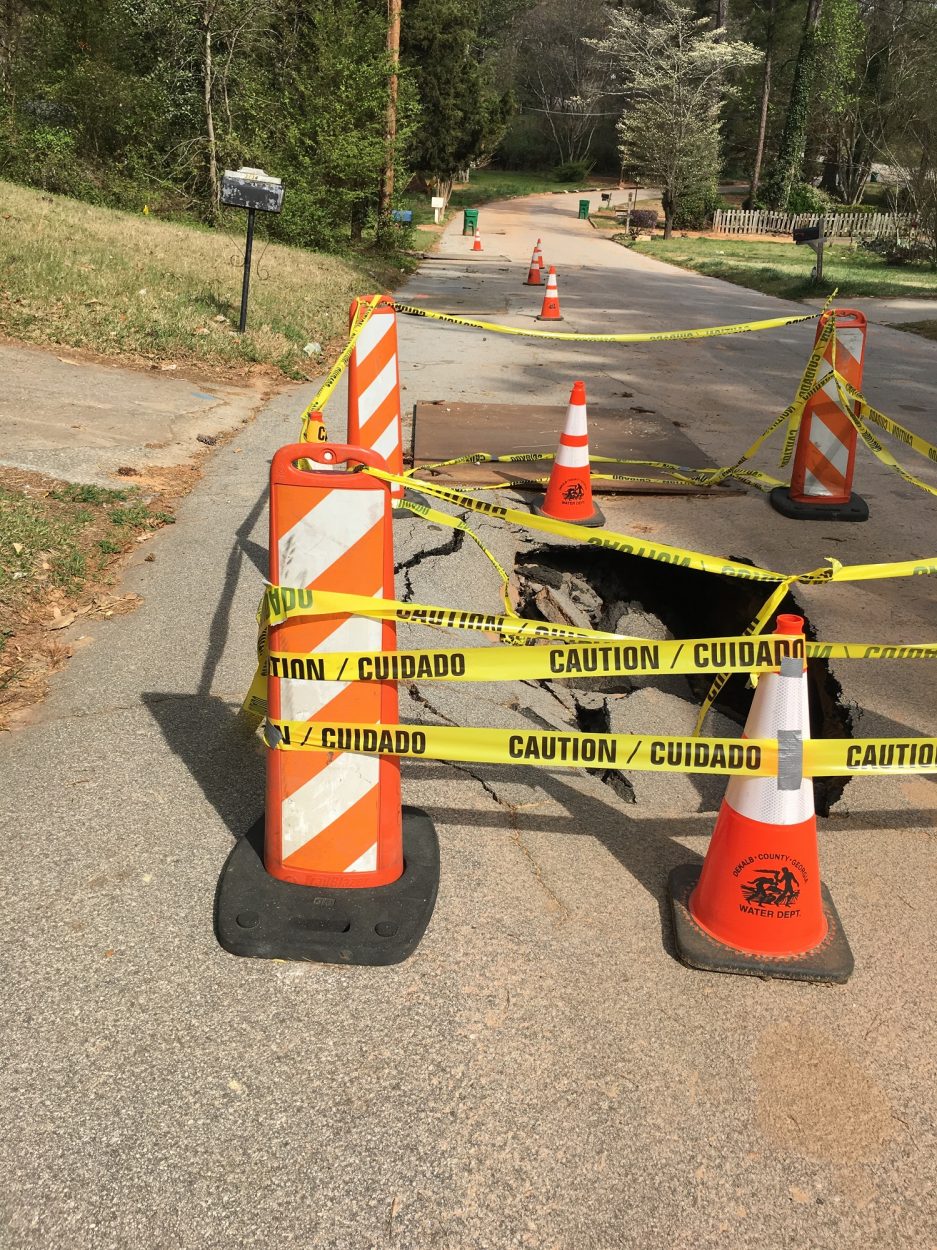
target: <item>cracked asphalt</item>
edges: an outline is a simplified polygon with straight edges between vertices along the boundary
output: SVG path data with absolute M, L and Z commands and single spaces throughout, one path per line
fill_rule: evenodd
M 212 458 L 203 481 L 127 572 L 126 587 L 145 598 L 136 614 L 97 624 L 31 721 L 0 741 L 5 941 L 0 1128 L 2 1243 L 8 1250 L 277 1247 L 608 1250 L 612 1248 L 921 1247 L 937 1242 L 932 961 L 936 938 L 931 893 L 936 785 L 928 778 L 852 781 L 821 827 L 821 862 L 857 959 L 853 980 L 838 988 L 692 973 L 675 959 L 664 885 L 670 868 L 704 855 L 720 793 L 684 778 L 632 777 L 635 802 L 587 772 L 405 762 L 404 798 L 430 812 L 441 838 L 443 872 L 435 915 L 416 955 L 397 968 L 365 969 L 239 960 L 218 949 L 210 924 L 214 888 L 227 852 L 263 809 L 263 753 L 234 715 L 252 674 L 256 608 L 266 563 L 265 474 L 274 449 L 295 437 L 307 388 L 281 395 Z M 595 405 L 621 396 L 683 422 L 703 450 L 725 463 L 786 403 L 813 337 L 809 326 L 724 340 L 628 348 L 515 340 L 402 318 L 400 339 L 405 398 L 565 403 L 572 378 L 584 377 Z M 629 255 L 575 220 L 574 197 L 554 196 L 484 208 L 481 263 L 453 227 L 402 294 L 425 305 L 531 322 L 537 295 L 520 286 L 536 235 L 558 267 L 567 329 L 674 329 L 764 316 L 791 305 Z M 865 459 L 857 483 L 873 505 L 868 525 L 810 528 L 777 518 L 758 494 L 725 499 L 621 498 L 606 506 L 610 527 L 787 569 L 934 554 L 933 504 Z M 416 601 L 498 611 L 499 580 L 473 543 L 411 517 L 395 521 L 400 594 Z M 798 591 L 821 637 L 914 642 L 935 638 L 931 578 Z M 401 691 L 402 720 L 511 727 L 573 724 L 578 700 L 541 684 L 426 685 Z M 924 663 L 835 666 L 857 734 L 933 733 L 933 679 Z M 870 399 L 930 437 L 935 345 L 877 326 L 867 368 Z M 615 702 L 616 726 L 680 733 L 692 706 L 672 693 L 641 688 Z M 478 517 L 471 523 L 507 568 L 549 540 Z M 407 627 L 401 643 L 438 646 L 439 633 Z M 341 393 L 326 414 L 333 437 L 344 436 Z

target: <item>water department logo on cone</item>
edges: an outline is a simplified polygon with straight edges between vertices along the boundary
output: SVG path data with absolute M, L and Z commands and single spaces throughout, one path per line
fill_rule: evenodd
M 547 321 L 563 321 L 560 309 L 556 272 L 554 265 L 549 267 L 546 289 L 541 311 L 537 319 Z
M 533 511 L 539 515 L 586 526 L 602 526 L 605 519 L 600 510 L 593 504 L 588 443 L 586 393 L 583 381 L 575 381 L 572 390 L 565 425 L 554 461 L 545 497 L 541 505 L 535 505 Z
M 803 742 L 809 738 L 808 688 L 804 660 L 793 656 L 783 659 L 780 672 L 765 674 L 759 679 L 743 737 L 778 740 L 778 777 L 731 777 L 704 863 L 675 868 L 670 875 L 669 886 L 678 952 L 685 964 L 702 969 L 799 980 L 845 982 L 853 970 L 853 959 L 832 900 L 820 877 L 812 780 L 802 772 Z M 783 614 L 776 619 L 778 634 L 803 635 L 803 618 Z

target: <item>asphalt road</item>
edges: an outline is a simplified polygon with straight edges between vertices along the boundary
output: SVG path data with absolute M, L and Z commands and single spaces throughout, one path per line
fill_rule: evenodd
M 854 979 L 838 988 L 693 973 L 675 959 L 664 888 L 669 868 L 704 854 L 719 795 L 661 781 L 624 806 L 610 787 L 585 774 L 429 763 L 405 765 L 405 798 L 432 813 L 444 853 L 439 903 L 423 943 L 407 964 L 376 970 L 237 960 L 218 949 L 211 927 L 212 894 L 225 855 L 263 809 L 263 753 L 238 730 L 234 713 L 252 672 L 256 606 L 266 566 L 264 475 L 273 449 L 294 437 L 307 389 L 282 395 L 212 459 L 205 477 L 127 576 L 145 602 L 136 614 L 98 624 L 30 723 L 0 741 L 5 976 L 0 1153 L 5 1248 L 256 1247 L 557 1248 L 921 1247 L 936 1242 L 932 954 L 935 784 L 929 779 L 853 781 L 821 830 L 822 864 L 857 958 Z M 811 343 L 810 327 L 689 344 L 616 347 L 532 343 L 404 319 L 400 330 L 406 397 L 564 403 L 572 378 L 585 377 L 593 404 L 628 401 L 686 421 L 694 441 L 720 461 L 734 454 L 786 403 Z M 521 284 L 537 233 L 558 267 L 567 329 L 667 329 L 751 319 L 791 305 L 629 255 L 575 220 L 570 197 L 545 197 L 484 210 L 481 262 L 452 229 L 403 294 L 411 300 L 530 323 L 538 298 Z M 844 563 L 935 554 L 935 504 L 864 459 L 860 485 L 874 511 L 867 526 L 806 526 L 780 520 L 757 494 L 724 500 L 626 499 L 607 505 L 610 526 L 794 571 L 818 566 L 831 553 Z M 936 637 L 932 578 L 800 591 L 811 620 L 826 638 L 926 641 Z M 398 521 L 399 593 L 424 602 L 497 609 L 497 579 L 470 543 L 452 552 L 449 534 Z M 897 663 L 836 668 L 860 733 L 935 733 L 930 667 Z M 435 687 L 402 699 L 402 719 L 496 725 L 562 724 L 568 712 L 540 686 Z M 931 401 L 936 345 L 876 327 L 866 374 L 872 401 L 935 438 Z M 482 520 L 477 527 L 506 561 L 542 543 Z M 673 701 L 641 691 L 639 728 L 675 731 Z M 328 411 L 333 434 L 344 434 L 341 394 Z

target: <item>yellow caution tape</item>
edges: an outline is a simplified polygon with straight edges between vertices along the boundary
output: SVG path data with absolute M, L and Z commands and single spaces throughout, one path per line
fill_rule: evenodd
M 272 652 L 269 656 L 269 674 L 274 677 L 305 680 L 328 681 L 438 680 L 465 682 L 518 680 L 523 681 L 557 678 L 632 676 L 638 674 L 692 674 L 727 671 L 764 673 L 779 669 L 784 656 L 805 657 L 804 642 L 799 636 L 766 635 L 756 640 L 740 637 L 659 641 L 639 638 L 596 644 L 573 643 L 555 647 L 511 648 L 432 649 L 386 652 L 321 653 Z
M 606 767 L 624 770 L 774 776 L 777 771 L 777 743 L 773 740 L 659 737 L 624 734 L 596 734 L 404 725 L 375 725 L 268 720 L 264 732 L 268 747 L 283 750 L 347 751 L 356 753 L 491 763 L 513 763 L 569 767 Z
M 844 776 L 870 774 L 904 775 L 937 771 L 937 738 L 884 738 L 849 740 L 815 740 L 804 743 L 805 754 L 804 767 L 805 775 L 820 776 Z
M 512 730 L 439 726 L 381 725 L 268 720 L 265 729 L 266 744 L 274 749 L 357 753 L 497 764 L 514 763 L 554 767 L 601 767 L 627 771 L 644 771 L 773 777 L 778 771 L 778 743 L 772 739 L 740 739 Z M 865 774 L 905 775 L 937 772 L 937 738 L 905 738 L 901 739 L 807 740 L 802 743 L 804 776 L 835 776 Z
M 933 496 L 937 496 L 937 489 L 906 470 L 883 446 L 871 433 L 860 418 L 853 412 L 849 401 L 850 397 L 843 385 L 843 380 L 840 375 L 834 374 L 843 410 L 868 448 L 881 463 L 895 471 L 903 480 Z M 861 403 L 868 409 L 868 405 L 862 399 Z
M 919 435 L 907 429 L 894 419 L 887 416 L 871 406 L 865 398 L 843 378 L 839 377 L 840 382 L 850 397 L 860 403 L 859 417 L 877 426 L 891 436 L 933 463 L 937 463 L 937 448 Z
M 577 342 L 636 343 L 692 340 L 762 331 L 814 320 L 821 314 L 806 314 L 688 330 L 618 334 L 586 334 L 515 327 L 440 312 L 399 303 L 394 303 L 395 311 L 408 315 L 507 335 Z
M 659 641 L 530 620 L 514 615 L 506 616 L 367 597 L 276 586 L 268 586 L 259 610 L 258 666 L 242 711 L 257 722 L 266 714 L 267 675 L 295 680 L 448 680 L 469 681 L 558 679 L 567 677 L 719 672 L 693 732 L 698 736 L 703 719 L 730 672 L 760 673 L 778 668 L 782 655 L 805 655 L 807 659 L 865 659 L 886 660 L 937 659 L 937 643 L 918 644 L 811 642 L 802 645 L 799 637 L 760 633 L 770 615 L 789 588 L 787 581 L 778 587 L 743 636 L 721 638 Z M 562 641 L 567 646 L 519 652 L 505 648 L 351 653 L 305 653 L 267 650 L 267 626 L 295 618 L 324 615 L 353 615 L 427 626 L 488 633 L 525 643 Z
M 704 571 L 760 581 L 780 581 L 784 575 L 734 561 L 664 544 L 649 544 L 633 536 L 603 529 L 590 529 L 585 531 L 579 526 L 477 499 L 433 483 L 420 481 L 420 490 L 457 506 L 531 529 L 539 530 L 596 546 L 606 547 L 634 555 Z M 413 480 L 365 465 L 361 471 L 388 482 L 411 485 Z
M 751 581 L 821 583 L 831 581 L 857 581 L 920 575 L 937 573 L 937 557 L 893 562 L 847 566 L 829 557 L 829 566 L 799 574 L 787 575 L 725 558 L 665 544 L 650 544 L 634 536 L 604 529 L 590 529 L 495 504 L 428 482 L 419 482 L 421 490 L 454 505 L 530 529 L 546 532 L 592 546 L 598 546 L 661 562 Z M 360 471 L 387 482 L 412 486 L 412 479 L 364 465 Z
M 795 579 L 789 576 L 775 588 L 744 632 L 744 636 L 749 637 L 763 633 L 768 621 L 785 597 Z M 694 736 L 698 736 L 701 732 L 706 716 L 728 679 L 729 674 L 728 669 L 724 671 L 715 679 L 702 703 L 694 728 Z
M 600 644 L 571 643 L 556 647 L 538 647 L 519 653 L 511 648 L 431 649 L 363 652 L 264 652 L 270 677 L 306 681 L 410 681 L 417 680 L 474 682 L 629 676 L 653 674 L 762 673 L 777 671 L 784 656 L 830 659 L 937 659 L 937 644 L 886 644 L 804 643 L 797 636 L 767 635 L 661 641 L 626 637 Z
M 451 628 L 496 634 L 509 633 L 531 639 L 578 641 L 616 640 L 620 637 L 613 633 L 530 620 L 525 618 L 348 594 L 270 585 L 266 588 L 258 614 L 259 621 L 275 625 L 289 619 L 306 616 L 356 615 L 436 628 Z
M 358 338 L 365 325 L 370 318 L 382 297 L 378 294 L 372 298 L 363 314 L 357 309 L 348 341 L 333 365 L 320 389 L 301 415 L 300 442 L 319 441 L 326 441 L 327 436 L 321 414 L 325 406 L 335 389 L 347 366 Z

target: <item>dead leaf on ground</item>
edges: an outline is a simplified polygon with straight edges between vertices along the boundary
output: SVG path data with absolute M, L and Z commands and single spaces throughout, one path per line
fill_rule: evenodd
M 45 623 L 46 630 L 57 630 L 65 628 L 72 624 L 76 618 L 76 613 L 71 611 L 63 613 L 57 608 L 53 608 L 54 613 L 53 618 Z

